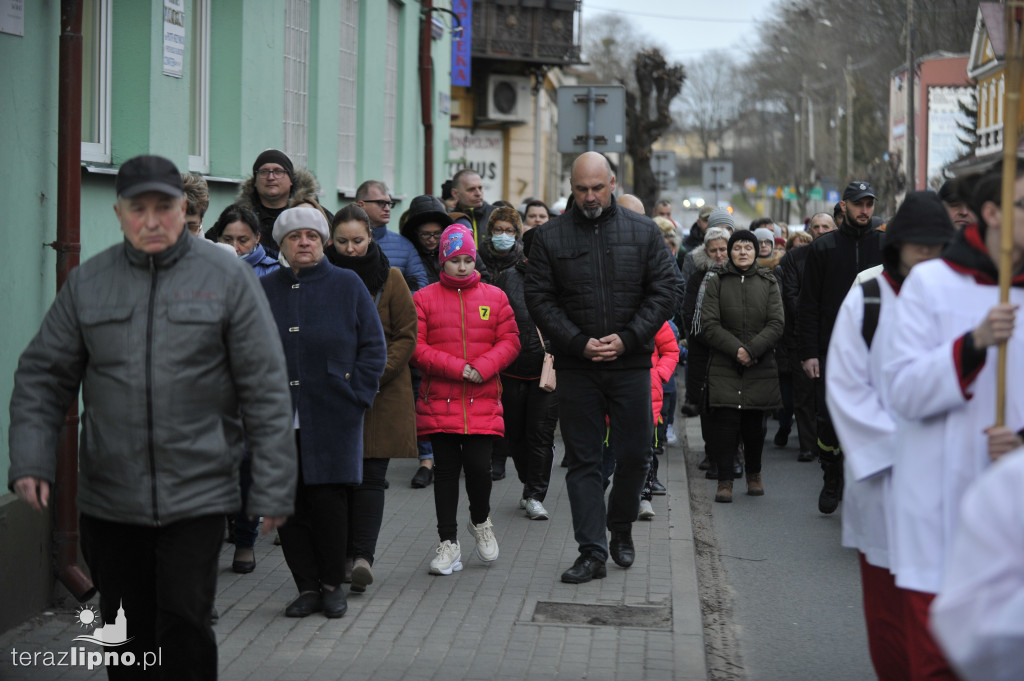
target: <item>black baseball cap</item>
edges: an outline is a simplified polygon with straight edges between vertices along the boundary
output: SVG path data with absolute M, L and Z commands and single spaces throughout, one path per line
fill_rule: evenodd
M 119 169 L 116 180 L 116 190 L 119 197 L 130 198 L 146 192 L 155 191 L 175 197 L 183 197 L 183 186 L 180 173 L 174 163 L 163 157 L 152 155 L 141 155 L 127 160 Z
M 869 183 L 861 181 L 854 181 L 847 185 L 843 193 L 843 201 L 857 201 L 866 197 L 876 198 L 872 188 Z

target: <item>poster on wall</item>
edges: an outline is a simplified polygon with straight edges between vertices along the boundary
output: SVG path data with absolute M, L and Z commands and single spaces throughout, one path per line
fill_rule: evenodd
M 490 203 L 503 197 L 504 139 L 503 131 L 499 129 L 489 129 L 451 128 L 449 135 L 449 150 L 447 178 L 451 178 L 461 168 L 471 168 L 480 175 L 483 187 L 484 200 Z
M 162 74 L 178 78 L 183 78 L 183 69 L 185 45 L 185 15 L 184 0 L 164 0 L 163 43 L 163 65 Z
M 945 179 L 942 173 L 943 168 L 958 158 L 967 150 L 958 138 L 959 129 L 958 124 L 971 127 L 972 123 L 960 108 L 959 103 L 970 104 L 972 87 L 928 87 L 928 115 L 927 178 L 928 186 L 935 187 Z
M 20 36 L 24 36 L 24 5 L 23 0 L 0 0 L 0 32 Z

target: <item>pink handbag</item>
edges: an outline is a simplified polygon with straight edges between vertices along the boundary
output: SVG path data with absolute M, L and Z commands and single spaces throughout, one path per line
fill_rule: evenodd
M 543 391 L 551 392 L 556 389 L 556 374 L 553 364 L 554 358 L 552 354 L 545 352 L 539 382 L 539 386 Z M 539 328 L 535 327 L 543 348 L 544 344 L 544 340 Z

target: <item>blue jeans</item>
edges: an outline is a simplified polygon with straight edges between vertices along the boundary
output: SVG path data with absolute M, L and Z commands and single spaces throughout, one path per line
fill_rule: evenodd
M 653 424 L 649 369 L 609 370 L 596 368 L 583 370 L 559 370 L 560 419 L 568 466 L 566 481 L 576 540 L 581 554 L 590 554 L 604 562 L 608 556 L 607 530 L 628 530 L 638 515 L 641 490 L 650 465 Z M 610 419 L 609 448 L 615 462 L 615 471 L 606 511 L 604 497 L 602 444 L 606 434 L 605 414 Z
M 427 441 L 417 441 L 417 454 L 418 458 L 421 463 L 426 460 L 433 460 L 434 456 L 431 442 Z M 422 374 L 417 368 L 411 367 L 412 386 L 413 390 L 414 400 L 418 399 L 419 388 L 422 380 Z

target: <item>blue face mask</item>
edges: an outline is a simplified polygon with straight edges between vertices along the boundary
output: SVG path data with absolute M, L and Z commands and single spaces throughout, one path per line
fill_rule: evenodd
M 503 234 L 492 235 L 491 242 L 496 251 L 503 252 L 510 250 L 515 245 L 515 236 L 502 233 Z

